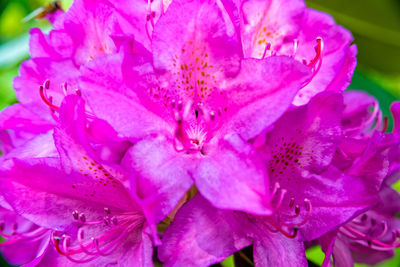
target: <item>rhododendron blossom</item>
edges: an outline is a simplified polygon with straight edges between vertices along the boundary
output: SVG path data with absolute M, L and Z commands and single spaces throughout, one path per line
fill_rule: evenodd
M 347 266 L 355 262 L 376 263 L 391 256 L 393 248 L 400 246 L 396 204 L 398 195 L 390 186 L 399 178 L 399 102 L 392 105 L 394 129 L 388 133 L 389 120 L 383 117 L 377 100 L 363 92 L 343 92 L 349 84 L 355 67 L 357 50 L 350 32 L 335 23 L 329 15 L 306 8 L 303 0 L 116 0 L 75 0 L 70 9 L 47 15 L 54 28 L 48 33 L 31 29 L 30 58 L 22 64 L 14 85 L 19 103 L 7 108 L 0 113 L 1 164 L 0 169 L 0 235 L 5 239 L 0 244 L 0 250 L 9 263 L 44 266 L 151 266 L 162 263 L 166 266 L 208 266 L 251 247 L 255 266 L 307 266 L 305 250 L 309 245 L 319 243 L 326 257 L 323 265 Z

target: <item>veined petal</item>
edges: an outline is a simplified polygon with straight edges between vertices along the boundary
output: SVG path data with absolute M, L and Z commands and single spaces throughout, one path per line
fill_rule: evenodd
M 159 258 L 164 262 L 165 266 L 207 266 L 221 261 L 235 252 L 249 245 L 252 241 L 246 236 L 244 224 L 246 221 L 242 219 L 240 215 L 235 214 L 234 212 L 217 209 L 199 195 L 197 195 L 179 210 L 173 222 L 167 229 L 162 240 L 163 243 L 159 249 Z
M 250 139 L 254 137 L 280 117 L 289 107 L 295 95 L 301 87 L 310 77 L 310 70 L 305 66 L 286 56 L 274 56 L 264 60 L 250 59 L 243 60 L 241 66 L 241 71 L 237 77 L 228 82 L 225 86 L 226 98 L 230 101 L 226 106 L 231 118 L 220 132 L 229 131 L 233 131 L 237 132 L 245 139 Z
M 242 8 L 241 6 L 243 28 L 242 31 L 245 52 L 245 56 L 248 57 L 261 58 L 263 55 L 267 45 L 269 43 L 273 50 L 278 50 L 285 43 L 286 39 L 295 38 L 300 30 L 302 17 L 305 10 L 305 6 L 304 1 L 298 0 L 284 0 L 286 1 L 272 0 L 265 1 L 257 0 L 251 0 L 249 1 L 242 1 Z
M 286 237 L 279 233 L 265 233 L 261 233 L 254 237 L 253 252 L 254 250 L 254 261 L 255 267 L 262 267 L 264 266 L 269 267 L 280 266 L 284 266 L 288 263 L 290 263 L 290 266 L 302 267 L 308 266 L 307 260 L 305 256 L 304 243 L 296 239 L 290 239 Z
M 239 210 L 260 215 L 269 215 L 271 212 L 269 205 L 269 195 L 266 169 L 252 146 L 246 143 L 237 135 L 227 136 L 216 145 L 216 147 L 209 151 L 205 150 L 206 156 L 197 159 L 196 169 L 189 170 L 195 181 L 197 187 L 201 194 L 215 206 L 219 208 L 226 209 Z
M 123 54 L 118 54 L 94 60 L 85 66 L 82 70 L 80 85 L 81 90 L 86 97 L 89 105 L 93 111 L 98 117 L 106 120 L 121 136 L 128 137 L 135 139 L 144 137 L 150 133 L 168 129 L 166 122 L 155 114 L 145 108 L 134 90 L 126 86 L 122 76 L 122 66 L 124 59 Z M 140 84 L 142 81 L 138 79 L 134 81 Z M 110 113 L 110 107 L 114 109 Z
M 336 25 L 335 21 L 327 14 L 310 9 L 307 9 L 303 17 L 302 25 L 300 33 L 298 37 L 299 46 L 296 52 L 296 58 L 311 60 L 310 55 L 315 54 L 315 41 L 317 37 L 322 38 L 323 44 L 323 48 L 321 57 L 322 61 L 321 66 L 316 74 L 310 83 L 299 91 L 293 103 L 298 106 L 307 103 L 311 97 L 322 91 L 330 91 L 341 92 L 345 90 L 350 83 L 356 64 L 356 59 L 357 49 L 355 45 L 350 45 L 354 38 L 349 31 L 340 26 Z
M 143 199 L 143 204 L 147 206 L 147 210 L 153 210 L 155 214 L 155 218 L 156 222 L 163 220 L 174 208 L 187 191 L 192 186 L 193 182 L 187 170 L 191 168 L 193 162 L 191 158 L 177 153 L 172 146 L 172 140 L 169 140 L 165 137 L 160 136 L 158 137 L 150 137 L 142 140 L 135 144 L 126 154 L 122 162 L 122 166 L 129 170 L 131 173 L 136 174 L 132 178 L 132 183 L 134 183 L 138 196 Z

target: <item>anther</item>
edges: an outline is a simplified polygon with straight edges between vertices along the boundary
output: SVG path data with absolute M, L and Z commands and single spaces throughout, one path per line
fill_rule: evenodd
M 311 204 L 310 200 L 306 199 L 304 199 L 304 201 L 306 205 L 306 211 L 309 212 L 310 212 L 311 208 Z
M 79 214 L 78 210 L 74 210 L 72 213 L 73 218 L 76 220 L 80 219 L 79 218 Z
M 210 119 L 213 120 L 215 119 L 215 113 L 216 112 L 212 111 L 210 113 Z
M 82 95 L 82 94 L 80 90 L 78 89 L 75 90 L 76 96 L 77 94 L 80 98 Z
M 61 86 L 64 96 L 66 96 L 68 93 L 68 87 L 66 82 L 64 82 Z
M 296 205 L 295 208 L 295 213 L 297 216 L 300 212 L 300 208 L 299 205 Z
M 79 220 L 84 223 L 86 222 L 86 217 L 84 213 L 81 213 L 79 216 Z
M 107 207 L 105 207 L 104 210 L 106 214 L 110 214 L 111 212 L 109 208 Z
M 182 110 L 182 102 L 180 99 L 178 102 L 178 109 L 179 111 Z
M 366 215 L 368 214 L 363 214 L 361 218 L 361 221 L 364 222 L 366 221 L 368 216 Z
M 293 56 L 294 58 L 297 52 L 298 46 L 299 41 L 298 40 L 298 39 L 294 39 L 293 48 Z
M 289 207 L 292 208 L 295 202 L 295 199 L 293 198 L 291 198 L 289 203 Z
M 80 239 L 84 239 L 84 230 L 80 228 L 78 232 L 79 237 Z
M 50 81 L 47 79 L 44 83 L 43 85 L 45 89 L 49 89 L 50 87 Z

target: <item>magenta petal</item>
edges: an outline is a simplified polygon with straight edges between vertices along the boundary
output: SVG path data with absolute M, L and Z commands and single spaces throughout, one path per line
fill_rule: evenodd
M 228 17 L 224 17 L 225 10 L 219 7 L 216 1 L 203 1 L 197 0 L 189 2 L 180 0 L 177 0 L 172 2 L 165 14 L 160 18 L 155 27 L 153 34 L 153 55 L 155 68 L 163 70 L 180 70 L 181 66 L 189 65 L 198 61 L 203 61 L 202 65 L 212 65 L 213 69 L 210 70 L 215 76 L 220 75 L 218 70 L 222 68 L 225 74 L 234 74 L 240 69 L 239 61 L 242 56 L 240 41 L 238 40 L 238 36 L 235 32 L 235 27 Z M 194 70 L 193 76 L 198 76 L 202 72 L 199 70 Z
M 13 87 L 15 88 L 17 97 L 20 102 L 25 105 L 28 109 L 37 114 L 38 117 L 46 119 L 50 121 L 53 120 L 51 116 L 49 108 L 40 97 L 39 90 L 39 86 L 43 84 L 48 78 L 51 82 L 50 87 L 47 94 L 53 98 L 53 103 L 59 107 L 64 95 L 61 89 L 61 85 L 66 82 L 70 86 L 74 88 L 77 86 L 77 79 L 79 72 L 77 68 L 73 64 L 71 60 L 61 60 L 57 61 L 49 58 L 37 58 L 35 59 L 31 59 L 22 63 L 20 70 L 20 75 L 14 79 Z M 62 72 L 58 71 L 62 68 Z
M 2 148 L 3 153 L 6 153 L 13 148 L 21 145 L 32 138 L 36 135 L 45 133 L 53 128 L 53 122 L 46 120 L 34 113 L 25 106 L 21 104 L 15 104 L 10 106 L 3 110 L 0 114 L 0 129 L 4 131 L 4 137 L 1 137 L 3 149 Z
M 94 113 L 99 117 L 106 120 L 119 134 L 125 137 L 132 137 L 137 138 L 147 136 L 149 132 L 158 132 L 162 129 L 165 129 L 165 122 L 160 118 L 146 109 L 142 104 L 134 92 L 126 86 L 123 80 L 122 73 L 123 56 L 118 54 L 94 60 L 85 66 L 81 71 L 82 73 L 80 85 L 81 89 Z M 112 106 L 112 112 L 109 111 Z
M 295 239 L 290 239 L 286 237 L 279 233 L 261 233 L 254 237 L 253 251 L 254 255 L 254 261 L 255 267 L 264 267 L 285 266 L 290 262 L 290 266 L 303 267 L 308 266 L 307 260 L 305 256 L 304 243 Z
M 197 195 L 179 210 L 173 222 L 167 229 L 162 240 L 163 243 L 159 249 L 159 258 L 164 262 L 164 266 L 208 266 L 214 263 L 220 262 L 233 253 L 251 244 L 250 238 L 246 237 L 245 220 L 241 220 L 242 217 L 232 212 L 220 210 L 215 208 L 201 196 Z
M 231 103 L 227 108 L 233 115 L 225 127 L 226 130 L 238 132 L 244 139 L 251 139 L 280 117 L 289 107 L 295 95 L 301 87 L 310 77 L 310 69 L 289 57 L 283 56 L 274 56 L 264 60 L 250 59 L 243 60 L 241 64 L 241 73 L 227 85 L 226 94 Z
M 267 146 L 271 149 L 270 170 L 271 176 L 275 182 L 285 183 L 284 179 L 290 179 L 290 176 L 301 176 L 302 170 L 308 170 L 321 173 L 331 162 L 341 137 L 341 114 L 343 107 L 343 99 L 340 94 L 330 93 L 322 93 L 313 98 L 307 106 L 295 109 L 286 113 L 275 123 L 274 128 L 271 132 L 267 134 Z
M 211 151 L 203 158 L 199 159 L 196 169 L 190 171 L 201 194 L 218 208 L 227 209 L 239 210 L 261 215 L 267 215 L 271 213 L 269 206 L 269 201 L 266 169 L 252 146 L 242 140 L 239 136 L 227 136 L 222 140 L 219 141 L 218 146 Z
M 302 105 L 308 102 L 311 97 L 322 91 L 330 91 L 341 92 L 345 90 L 350 83 L 356 64 L 356 59 L 357 49 L 355 45 L 350 45 L 353 40 L 351 33 L 347 30 L 335 24 L 335 21 L 328 15 L 324 13 L 310 9 L 307 9 L 304 15 L 300 34 L 298 38 L 299 44 L 296 57 L 300 59 L 305 58 L 311 61 L 315 54 L 314 48 L 316 43 L 316 38 L 321 37 L 324 44 L 322 55 L 322 65 L 318 72 L 310 83 L 299 92 L 294 101 L 294 105 Z
M 81 65 L 91 60 L 91 59 L 99 57 L 115 52 L 115 48 L 113 40 L 110 37 L 111 34 L 119 33 L 121 30 L 116 12 L 107 1 L 90 1 L 78 0 L 80 1 L 75 1 L 68 11 L 63 15 L 63 25 L 66 31 L 71 37 L 74 43 L 74 48 L 75 48 L 73 60 L 76 65 Z
M 0 248 L 1 254 L 10 264 L 19 265 L 26 264 L 42 256 L 45 252 L 49 244 L 50 231 L 43 230 L 41 235 L 39 232 L 36 237 L 30 238 L 18 238 L 19 234 L 24 234 L 38 229 L 39 228 L 32 223 L 18 215 L 13 211 L 4 209 L 0 209 L 0 220 L 3 225 L 2 231 L 8 234 L 13 232 L 14 225 L 17 225 L 14 242 L 10 241 L 10 243 L 4 241 Z
M 377 191 L 369 182 L 365 181 L 363 177 L 351 176 L 346 175 L 332 167 L 320 175 L 311 175 L 300 184 L 296 184 L 296 190 L 294 194 L 296 199 L 305 198 L 309 199 L 312 205 L 312 210 L 310 219 L 298 230 L 304 240 L 312 240 L 332 230 L 339 225 L 344 223 L 358 215 L 376 203 L 377 199 Z
M 338 238 L 335 242 L 334 249 L 333 251 L 334 257 L 333 256 L 335 266 L 346 267 L 353 267 L 354 265 L 350 249 L 348 248 L 344 242 L 339 239 Z
M 147 210 L 153 210 L 155 214 L 157 223 L 165 218 L 174 208 L 187 191 L 192 186 L 193 182 L 187 170 L 192 164 L 191 159 L 179 154 L 173 149 L 172 142 L 165 137 L 160 136 L 155 138 L 147 138 L 135 144 L 126 154 L 122 162 L 122 166 L 126 168 L 135 175 L 131 180 L 135 185 L 138 196 L 143 199 L 143 205 L 146 205 Z
M 301 22 L 303 14 L 305 10 L 305 3 L 301 0 L 287 0 L 283 1 L 279 0 L 270 0 L 266 1 L 256 0 L 252 0 L 248 1 L 242 1 L 242 19 L 244 24 L 242 32 L 246 57 L 262 58 L 267 44 L 270 43 L 273 50 L 277 51 L 286 40 L 286 39 L 295 38 L 301 29 Z
M 54 59 L 59 60 L 63 58 L 71 58 L 74 48 L 73 41 L 69 35 L 63 29 L 57 30 L 53 30 L 48 34 L 44 34 L 41 30 L 37 28 L 33 28 L 30 32 L 31 37 L 29 43 L 30 50 L 30 54 L 32 58 L 50 58 Z
M 128 192 L 119 184 L 110 184 L 106 186 L 100 183 L 95 177 L 85 176 L 82 173 L 72 172 L 68 176 L 61 170 L 57 161 L 50 159 L 33 159 L 29 162 L 15 161 L 14 169 L 10 172 L 1 174 L 4 178 L 0 185 L 6 199 L 17 212 L 37 224 L 47 228 L 53 228 L 63 229 L 73 222 L 72 212 L 75 210 L 89 214 L 97 215 L 92 209 L 97 209 L 100 215 L 104 216 L 103 207 L 109 207 L 118 210 L 130 210 L 134 206 Z

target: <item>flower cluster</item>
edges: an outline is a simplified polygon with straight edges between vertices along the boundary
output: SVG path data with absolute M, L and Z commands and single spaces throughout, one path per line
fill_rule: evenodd
M 5 239 L 0 244 L 1 253 L 11 264 L 35 266 L 75 266 L 78 262 L 90 266 L 153 266 L 154 261 L 160 261 L 167 266 L 206 266 L 220 262 L 234 253 L 251 245 L 255 266 L 307 266 L 305 248 L 319 243 L 326 256 L 323 266 L 351 266 L 354 262 L 377 263 L 393 255 L 393 248 L 400 246 L 400 221 L 395 216 L 400 210 L 400 195 L 390 187 L 398 179 L 400 171 L 400 102 L 391 106 L 394 123 L 393 131 L 388 133 L 388 119 L 383 117 L 376 100 L 365 93 L 345 90 L 349 84 L 356 64 L 356 47 L 349 32 L 336 24 L 329 15 L 306 8 L 303 0 L 114 0 L 76 0 L 67 12 L 59 11 L 47 15 L 54 28 L 47 34 L 36 28 L 31 30 L 30 47 L 31 58 L 23 63 L 14 84 L 19 103 L 0 112 L 0 137 L 3 155 L 0 159 L 0 235 Z

